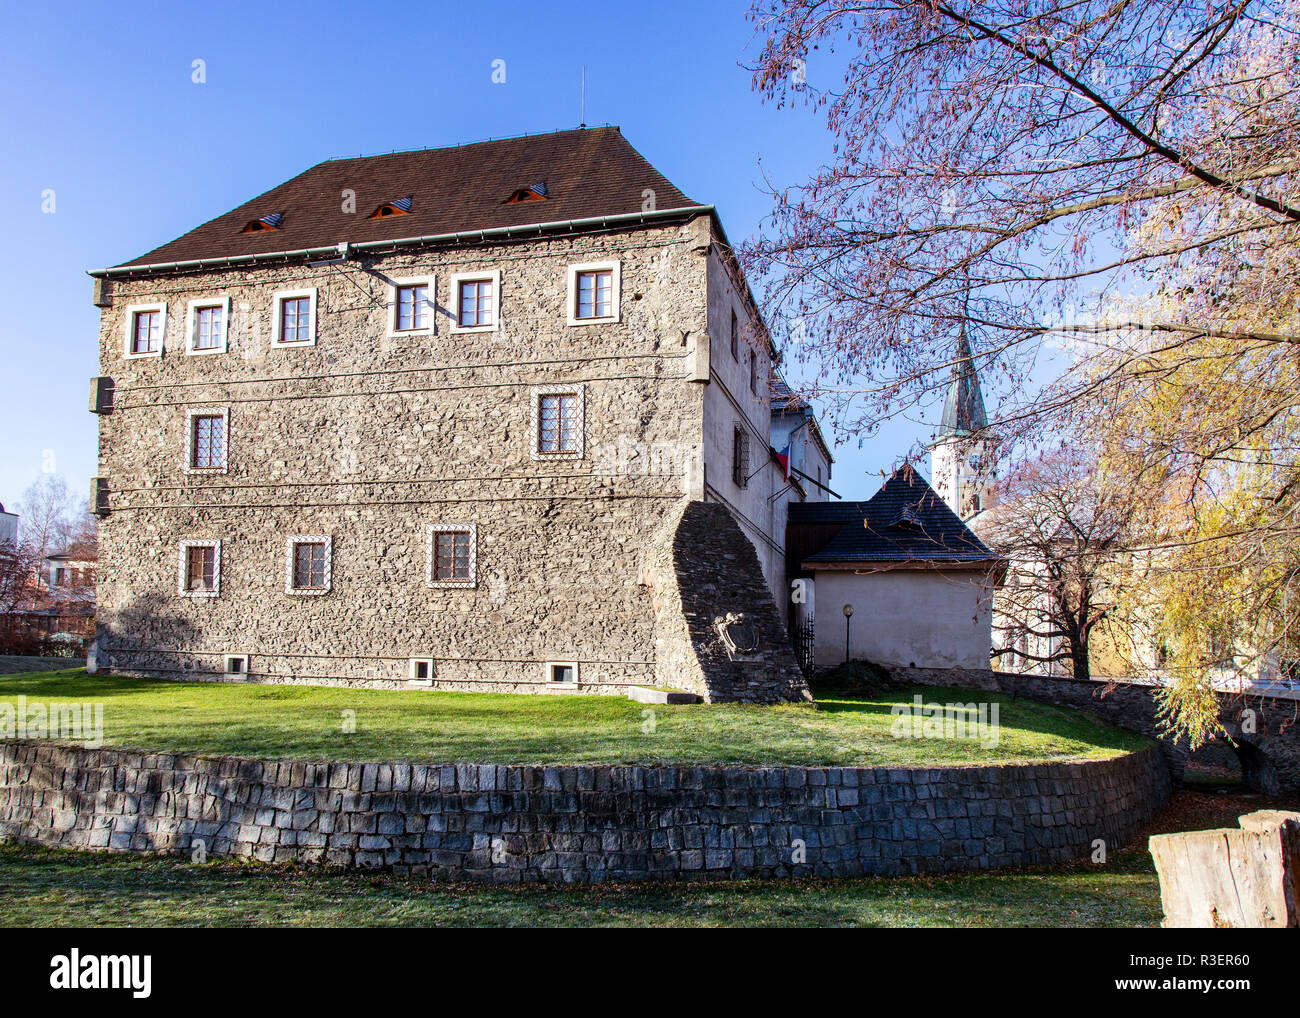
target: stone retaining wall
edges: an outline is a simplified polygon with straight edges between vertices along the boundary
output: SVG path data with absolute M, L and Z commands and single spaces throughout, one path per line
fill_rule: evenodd
M 898 769 L 810 767 L 507 766 L 269 762 L 67 747 L 48 743 L 0 742 L 0 840 L 96 850 L 193 855 L 201 839 L 205 856 L 380 868 L 453 879 L 511 882 L 883 875 L 999 868 L 1084 860 L 1098 838 L 1113 852 L 1132 836 L 1170 796 L 1168 774 L 1155 748 L 1109 760 L 996 767 Z

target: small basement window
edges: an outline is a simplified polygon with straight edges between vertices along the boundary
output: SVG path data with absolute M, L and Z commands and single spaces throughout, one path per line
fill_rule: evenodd
M 576 662 L 546 662 L 547 683 L 558 685 L 576 686 L 578 679 L 578 666 Z
M 409 663 L 409 676 L 408 681 L 414 684 L 430 685 L 432 681 L 434 670 L 433 660 L 412 658 Z
M 243 676 L 248 674 L 248 655 L 225 655 L 225 674 L 228 676 Z

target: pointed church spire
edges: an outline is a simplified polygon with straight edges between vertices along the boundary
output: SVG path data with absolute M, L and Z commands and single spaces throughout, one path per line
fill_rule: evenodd
M 956 356 L 937 439 L 939 441 L 959 437 L 964 437 L 986 429 L 988 425 L 982 394 L 967 334 L 966 320 L 963 316 L 961 323 L 957 345 Z

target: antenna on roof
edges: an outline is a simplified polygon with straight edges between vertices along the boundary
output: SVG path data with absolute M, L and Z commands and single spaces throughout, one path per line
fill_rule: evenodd
M 581 72 L 580 107 L 580 129 L 585 129 L 585 65 L 583 65 Z

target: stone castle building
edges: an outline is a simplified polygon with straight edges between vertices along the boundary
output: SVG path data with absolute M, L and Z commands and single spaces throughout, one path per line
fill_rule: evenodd
M 665 684 L 713 699 L 767 701 L 808 696 L 784 635 L 786 506 L 826 495 L 788 472 L 771 447 L 769 398 L 777 355 L 713 207 L 690 200 L 609 127 L 324 163 L 133 261 L 92 273 L 101 319 L 101 369 L 90 402 L 100 421 L 99 473 L 91 496 L 100 520 L 99 623 L 93 664 L 125 674 L 178 678 L 499 691 L 618 693 L 636 685 Z M 824 442 L 801 472 L 830 478 Z

